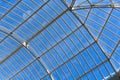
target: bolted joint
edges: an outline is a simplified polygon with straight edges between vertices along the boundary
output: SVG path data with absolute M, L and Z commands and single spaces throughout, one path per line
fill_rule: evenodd
M 28 48 L 29 46 L 27 42 L 24 42 L 22 43 L 24 47 Z

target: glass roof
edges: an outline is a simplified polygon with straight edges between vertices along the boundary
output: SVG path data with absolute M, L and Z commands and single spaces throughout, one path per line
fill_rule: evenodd
M 58 80 L 108 80 L 112 77 L 120 72 L 120 0 L 0 0 L 0 80 Z

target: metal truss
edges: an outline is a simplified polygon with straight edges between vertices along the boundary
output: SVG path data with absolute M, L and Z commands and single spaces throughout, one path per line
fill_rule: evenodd
M 66 9 L 64 9 L 58 4 L 56 0 L 53 0 L 54 3 L 57 4 L 60 9 L 62 9 L 62 11 L 63 12 L 59 13 L 51 7 L 49 3 L 52 1 L 50 0 L 44 0 L 44 3 L 40 6 L 33 0 L 30 1 L 39 6 L 35 11 L 22 22 L 12 30 L 8 30 L 8 29 L 2 26 L 0 26 L 0 32 L 7 34 L 0 40 L 0 42 L 1 46 L 6 47 L 1 44 L 4 43 L 7 38 L 11 37 L 19 46 L 13 51 L 4 58 L 2 59 L 4 60 L 0 61 L 0 70 L 3 71 L 4 71 L 1 67 L 1 65 L 8 61 L 11 57 L 12 58 L 13 62 L 14 60 L 12 57 L 13 56 L 17 54 L 22 48 L 25 48 L 27 50 L 28 54 L 31 54 L 34 58 L 34 59 L 19 70 L 16 72 L 11 76 L 7 75 L 10 80 L 11 80 L 22 72 L 26 69 L 36 61 L 40 62 L 38 64 L 38 65 L 41 64 L 47 74 L 43 75 L 45 76 L 40 77 L 41 80 L 49 76 L 51 80 L 55 80 L 53 75 L 53 71 L 54 72 L 59 69 L 64 65 L 65 65 L 69 62 L 71 63 L 74 68 L 76 68 L 75 67 L 71 60 L 72 60 L 78 56 L 78 55 L 82 55 L 83 52 L 86 51 L 94 62 L 93 63 L 97 65 L 96 66 L 90 69 L 83 74 L 78 76 L 77 78 L 74 78 L 72 74 L 72 77 L 75 79 L 81 79 L 85 76 L 87 76 L 87 80 L 88 79 L 90 78 L 86 75 L 88 74 L 89 74 L 91 71 L 96 79 L 97 80 L 97 76 L 95 75 L 93 71 L 97 68 L 102 75 L 101 69 L 100 71 L 99 67 L 103 65 L 104 65 L 106 70 L 110 73 L 105 63 L 109 62 L 115 73 L 116 74 L 118 73 L 115 68 L 114 64 L 111 61 L 111 59 L 114 54 L 116 50 L 119 46 L 120 42 L 120 40 L 117 42 L 113 50 L 109 56 L 108 53 L 106 53 L 102 47 L 99 42 L 101 35 L 103 35 L 103 32 L 107 23 L 111 23 L 112 24 L 109 20 L 111 16 L 115 17 L 114 16 L 112 13 L 115 9 L 120 12 L 119 10 L 120 6 L 120 5 L 116 4 L 118 2 L 114 3 L 112 0 L 108 1 L 112 4 L 97 4 L 103 1 L 105 0 L 99 0 L 94 4 L 89 0 L 84 0 L 81 4 L 85 2 L 86 2 L 90 5 L 80 6 L 82 5 L 75 5 L 77 1 L 76 0 L 72 0 L 70 4 L 68 6 L 67 0 L 61 0 L 62 4 L 63 5 L 64 5 Z M 37 32 L 35 33 L 26 40 L 15 33 L 17 30 L 18 32 L 20 28 L 23 27 L 22 25 L 24 25 L 24 27 L 26 27 L 24 24 L 30 20 L 31 19 L 32 19 L 38 23 L 39 25 L 43 25 L 41 23 L 36 20 L 38 19 L 33 18 L 33 17 L 36 13 L 39 17 L 44 18 L 38 13 L 40 10 L 42 10 L 47 14 L 49 15 L 52 20 L 51 21 L 47 21 L 46 19 L 47 24 L 42 27 L 42 29 L 40 29 L 36 28 Z M 92 9 L 96 8 L 95 9 L 109 8 L 111 9 L 109 13 L 105 12 L 108 14 L 107 18 L 102 26 L 102 29 L 101 29 L 97 38 L 94 36 L 88 28 L 87 21 L 90 14 L 92 14 Z M 57 54 L 58 55 L 59 53 L 60 52 L 55 49 L 54 48 L 57 46 L 59 46 L 66 56 L 68 56 L 66 52 L 64 50 L 63 46 L 60 46 L 60 42 L 61 43 L 64 42 L 65 44 L 71 52 L 74 55 L 67 59 L 67 60 L 60 64 L 56 67 L 51 70 L 50 71 L 45 61 L 41 58 L 43 57 L 51 50 L 54 49 Z M 43 53 L 41 55 L 37 55 L 41 53 L 37 53 L 35 49 L 30 45 L 28 44 L 31 42 L 35 45 L 37 45 L 33 40 L 41 34 L 43 35 L 43 31 L 47 30 L 51 25 L 52 28 L 60 38 L 60 40 L 58 41 L 51 35 L 50 31 L 47 31 L 52 37 L 56 42 L 54 45 L 46 38 L 45 38 L 49 43 L 51 47 L 47 49 L 46 45 L 45 45 L 37 38 L 46 48 L 46 51 L 43 52 L 39 49 L 40 50 L 38 51 Z M 56 21 L 60 19 L 61 19 L 69 29 L 71 26 L 67 25 L 69 24 L 64 20 L 63 16 L 66 15 L 73 21 L 71 17 L 69 16 L 67 12 L 69 12 L 78 20 L 80 24 L 79 26 L 74 22 L 73 22 L 77 28 L 73 30 L 68 34 L 64 30 L 59 22 Z M 95 52 L 99 58 L 100 58 L 99 54 L 93 46 L 95 43 L 100 49 L 105 56 L 106 58 L 107 59 L 98 64 L 96 64 L 89 51 L 87 49 L 91 47 L 92 47 Z M 9 19 L 8 15 L 9 13 L 13 13 L 18 16 L 21 17 L 12 11 L 15 7 L 16 8 L 19 10 L 21 10 L 22 9 L 17 6 L 18 5 L 22 3 L 26 6 L 28 7 L 28 5 L 24 2 L 21 0 L 20 0 L 15 4 L 14 5 L 7 1 L 3 1 L 10 5 L 12 5 L 12 7 L 4 14 L 0 18 L 0 22 L 4 21 L 3 19 L 7 16 Z M 82 43 L 75 33 L 77 31 L 81 32 L 87 41 L 88 41 L 89 45 L 87 45 L 87 47 L 84 47 L 84 44 L 85 43 Z M 86 16 L 84 21 L 81 19 L 79 17 L 75 11 L 77 11 L 78 10 L 89 10 Z M 79 50 L 75 44 L 75 42 L 70 38 L 69 38 L 73 33 L 80 43 L 85 49 Z M 61 37 L 52 24 L 53 24 L 56 23 L 63 31 L 66 35 L 63 37 Z M 56 11 L 57 16 L 53 18 L 50 13 L 46 12 L 44 8 L 46 5 L 50 7 L 55 13 Z M 83 32 L 79 29 L 84 28 L 89 34 L 92 37 L 93 41 L 94 42 L 90 42 L 86 37 Z M 72 52 L 72 50 L 68 43 L 65 41 L 68 37 L 73 45 L 74 45 L 78 52 L 74 54 L 74 52 Z M 34 26 L 35 29 L 35 25 L 33 23 L 29 23 L 29 25 Z M 67 68 L 69 71 L 71 75 L 72 73 L 67 65 Z M 12 25 L 6 22 L 4 23 L 8 24 L 13 27 Z M 76 59 L 79 64 L 80 64 L 79 60 L 77 59 Z M 110 74 L 110 78 L 111 77 L 114 75 Z M 51 53 L 50 55 L 55 59 Z M 87 62 L 85 58 L 82 56 L 86 62 Z M 102 76 L 104 79 L 105 80 L 106 78 L 105 79 L 103 74 Z M 62 72 L 65 74 L 64 69 Z M 50 60 L 46 58 L 49 62 L 50 62 Z M 88 63 L 86 64 L 90 66 L 90 64 Z M 29 70 L 29 71 L 31 74 L 33 73 Z M 1 6 L 0 7 L 4 8 L 5 7 Z M 1 77 L 5 78 L 1 75 L 0 73 Z M 66 79 L 68 77 L 65 75 Z M 59 55 L 59 57 L 63 57 L 61 56 Z M 80 72 L 76 70 L 78 73 Z M 34 69 L 33 65 L 32 68 Z M 113 33 L 113 34 L 117 35 L 114 33 Z M 56 62 L 58 61 L 56 60 L 55 60 Z M 58 75 L 59 77 L 61 76 L 59 75 Z M 92 19 L 91 21 L 93 22 Z M 119 37 L 120 39 L 120 36 L 118 36 Z M 29 30 L 28 28 L 27 30 Z M 36 47 L 38 48 L 40 47 Z M 82 67 L 82 64 L 81 65 Z
M 86 22 L 83 23 L 82 20 L 79 19 L 79 16 L 78 18 L 72 10 L 77 10 L 78 8 L 78 10 L 82 9 L 86 9 L 99 8 L 110 8 L 114 9 L 115 8 L 120 8 L 120 6 L 114 6 L 114 4 L 110 4 L 112 5 L 97 5 L 83 6 L 79 6 L 71 7 L 73 8 L 69 10 L 72 11 L 72 12 L 75 16 L 81 23 L 81 24 L 85 25 L 84 26 L 89 33 L 93 38 L 96 42 L 97 41 L 97 43 L 103 52 L 105 56 L 106 54 L 107 59 L 108 57 L 108 60 L 112 66 L 116 74 L 117 72 L 110 60 L 111 58 L 111 57 L 118 46 L 119 45 L 119 41 L 117 44 L 114 50 L 110 56 L 109 59 L 108 56 L 102 49 L 98 42 L 98 40 L 105 26 L 105 25 L 109 19 L 110 16 L 112 12 L 112 9 L 111 11 L 104 25 L 102 26 L 104 26 L 98 36 L 97 40 L 96 40 L 92 34 L 91 34 L 87 28 L 86 24 L 84 23 Z M 94 68 L 92 69 L 83 75 L 83 76 L 88 73 L 92 71 Z M 74 5 L 74 1 L 75 2 L 74 0 L 72 4 Z M 81 75 L 78 79 L 82 77 Z M 104 64 L 104 63 L 105 62 L 101 63 Z M 97 67 L 96 65 L 95 69 Z M 66 3 L 65 5 L 67 6 Z M 89 16 L 89 13 L 88 14 Z M 86 17 L 86 19 L 87 19 L 87 18 Z
M 115 6 L 114 4 L 109 4 L 111 5 L 92 5 L 80 6 L 75 6 L 71 9 L 74 10 L 86 9 L 95 8 L 120 8 L 120 6 L 118 5 Z
M 11 37 L 15 39 L 18 43 L 23 45 L 22 48 L 24 46 L 33 56 L 35 58 L 38 56 L 34 50 L 35 49 L 30 46 L 28 47 L 24 45 L 21 43 L 20 42 L 25 40 L 23 39 L 19 36 L 15 34 L 14 35 L 13 37 L 11 34 Z M 7 29 L 1 26 L 0 27 L 0 31 L 5 33 L 8 34 L 11 32 Z M 45 65 L 44 61 L 38 59 L 38 60 L 40 63 L 41 64 L 42 64 L 48 74 L 50 74 L 50 73 L 46 66 Z M 2 59 L 2 63 L 1 61 L 0 64 L 1 64 L 11 56 L 10 54 L 8 57 L 6 57 L 3 61 Z M 23 70 L 21 70 L 19 71 L 14 75 L 10 78 L 8 79 L 11 79 L 17 74 Z M 53 80 L 53 78 L 51 74 L 50 76 L 52 80 Z

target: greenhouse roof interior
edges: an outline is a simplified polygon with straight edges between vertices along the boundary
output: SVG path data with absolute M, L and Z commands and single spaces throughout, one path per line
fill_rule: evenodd
M 120 0 L 0 0 L 0 80 L 113 80 L 117 77 L 120 80 Z

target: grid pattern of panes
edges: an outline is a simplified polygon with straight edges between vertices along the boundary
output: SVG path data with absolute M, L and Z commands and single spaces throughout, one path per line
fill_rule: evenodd
M 41 80 L 77 80 L 75 79 L 82 80 L 106 80 L 113 76 L 120 71 L 120 13 L 120 0 L 0 0 L 0 80 Z

